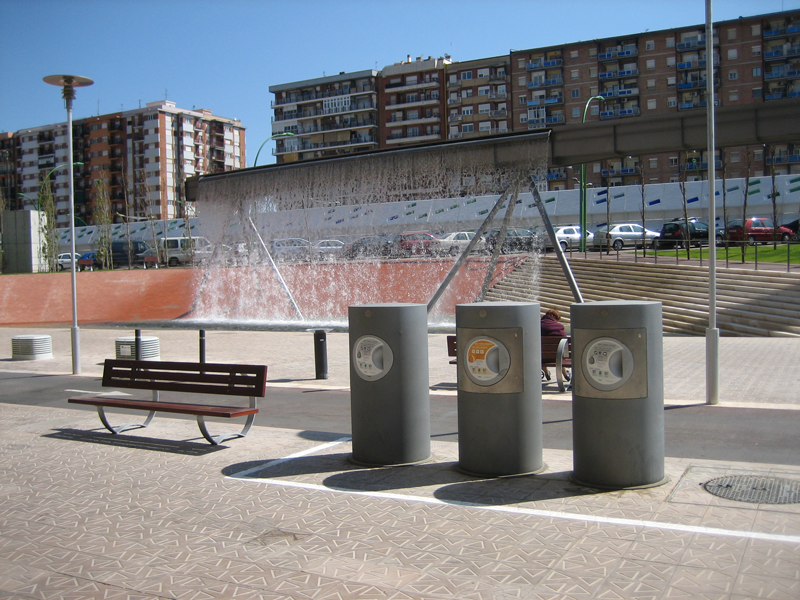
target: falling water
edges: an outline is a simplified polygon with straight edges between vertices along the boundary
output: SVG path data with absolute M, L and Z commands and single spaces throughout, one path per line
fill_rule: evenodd
M 428 302 L 454 263 L 452 258 L 343 260 L 276 262 L 286 289 L 266 256 L 273 240 L 292 237 L 308 239 L 352 239 L 358 236 L 429 230 L 432 224 L 452 231 L 476 229 L 483 219 L 476 197 L 495 199 L 511 185 L 525 189 L 533 183 L 546 181 L 548 138 L 543 133 L 458 143 L 243 170 L 200 178 L 198 190 L 198 215 L 215 250 L 204 271 L 191 318 L 200 320 L 270 323 L 296 323 L 300 320 L 290 298 L 295 299 L 306 327 L 327 326 L 344 323 L 349 305 L 380 302 Z M 430 315 L 432 320 L 445 319 L 454 312 L 453 304 L 475 299 L 448 289 Z M 469 260 L 459 272 L 463 279 L 480 281 L 486 269 L 486 259 Z M 457 220 L 441 220 L 449 201 L 463 206 L 473 202 L 472 214 L 459 209 Z M 404 219 L 403 210 L 418 203 L 428 211 Z M 330 214 L 341 214 L 346 206 L 350 216 L 333 220 Z

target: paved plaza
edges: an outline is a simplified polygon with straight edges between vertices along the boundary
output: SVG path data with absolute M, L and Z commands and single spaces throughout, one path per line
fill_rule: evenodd
M 128 329 L 81 329 L 83 376 L 68 379 L 61 404 L 43 406 L 21 399 L 0 405 L 0 598 L 92 598 L 439 599 L 627 598 L 800 599 L 800 504 L 731 500 L 709 493 L 703 485 L 719 478 L 758 478 L 798 492 L 800 466 L 666 457 L 667 484 L 655 488 L 609 492 L 583 487 L 571 482 L 572 451 L 544 447 L 545 472 L 541 475 L 483 480 L 457 472 L 458 444 L 433 439 L 431 461 L 408 467 L 366 468 L 349 463 L 350 441 L 345 434 L 312 430 L 255 426 L 248 436 L 215 448 L 202 441 L 194 421 L 158 415 L 149 428 L 111 437 L 93 412 L 68 406 L 65 399 L 95 389 L 104 358 L 114 357 L 114 338 L 134 334 Z M 269 364 L 270 389 L 289 388 L 318 394 L 348 388 L 348 334 L 328 334 L 329 380 L 315 381 L 312 334 L 308 332 L 207 332 L 207 361 Z M 775 410 L 800 424 L 800 340 L 779 338 L 723 338 L 721 345 L 721 405 Z M 0 329 L 0 370 L 4 383 L 37 394 L 46 375 L 71 373 L 69 329 Z M 678 406 L 704 402 L 704 339 L 667 337 L 664 341 L 665 405 Z M 429 355 L 433 393 L 455 396 L 455 367 L 449 364 L 444 335 L 430 335 Z M 10 361 L 11 336 L 30 333 L 52 334 L 55 358 L 41 361 Z M 147 330 L 160 338 L 162 360 L 198 360 L 197 331 Z M 570 401 L 547 385 L 544 399 Z M 261 409 L 269 411 L 269 388 Z

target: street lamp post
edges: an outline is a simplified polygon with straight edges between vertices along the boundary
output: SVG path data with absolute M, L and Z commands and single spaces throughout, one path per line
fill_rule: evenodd
M 73 173 L 73 159 L 72 106 L 75 95 L 74 88 L 93 85 L 93 80 L 84 77 L 69 75 L 52 75 L 42 78 L 45 83 L 61 87 L 67 113 L 67 131 L 69 175 L 68 179 L 69 191 L 69 200 L 71 256 L 75 256 L 74 188 Z M 80 343 L 77 313 L 76 266 L 73 258 L 71 274 L 72 308 L 73 315 L 71 334 L 73 375 L 81 374 L 80 355 Z
M 281 133 L 275 134 L 271 136 L 264 140 L 258 150 L 255 158 L 253 166 L 255 167 L 257 165 L 257 161 L 261 150 L 268 141 L 281 137 L 290 137 L 295 135 L 290 132 L 283 132 Z
M 581 234 L 579 246 L 580 252 L 585 252 L 586 248 L 587 213 L 586 192 L 586 166 L 583 162 L 580 167 L 580 192 L 579 215 Z M 582 123 L 585 123 L 586 116 L 591 102 L 594 100 L 604 101 L 606 99 L 602 96 L 592 96 L 586 102 L 582 118 Z

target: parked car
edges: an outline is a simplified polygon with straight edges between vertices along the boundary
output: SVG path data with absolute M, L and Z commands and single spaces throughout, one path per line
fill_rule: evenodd
M 171 266 L 177 266 L 181 264 L 192 264 L 205 262 L 210 259 L 213 252 L 213 247 L 209 240 L 203 237 L 192 236 L 188 236 L 159 238 L 158 243 L 162 262 L 166 262 Z
M 747 219 L 744 223 L 744 227 L 741 219 L 733 220 L 729 221 L 727 225 L 727 239 L 730 241 L 747 241 L 750 246 L 760 242 L 764 243 L 779 240 L 785 242 L 791 240 L 794 235 L 791 229 L 781 226 L 776 226 L 772 219 L 766 218 L 754 217 Z
M 282 261 L 299 260 L 304 260 L 310 258 L 311 254 L 311 245 L 309 241 L 301 238 L 289 238 L 285 239 L 273 240 L 271 250 L 273 259 Z
M 80 266 L 80 270 L 93 269 L 102 269 L 102 262 L 98 258 L 96 251 L 92 251 L 84 254 L 80 256 L 80 260 L 90 260 L 93 262 L 89 265 Z
M 709 226 L 705 223 L 693 218 L 688 220 L 688 230 L 687 223 L 684 219 L 679 218 L 663 224 L 658 241 L 658 248 L 676 247 L 674 246 L 682 247 L 687 243 L 694 246 L 700 246 L 708 243 L 709 235 Z
M 594 234 L 593 243 L 593 247 L 597 249 L 604 249 L 609 246 L 615 250 L 619 250 L 627 246 L 633 247 L 642 245 L 643 233 L 646 245 L 653 245 L 654 241 L 658 238 L 660 234 L 654 231 L 648 230 L 638 224 L 632 223 L 612 224 L 610 229 L 605 225 L 596 228 Z
M 144 260 L 138 257 L 149 249 L 148 244 L 141 240 L 131 240 L 129 241 L 120 241 L 112 242 L 111 247 L 111 261 L 114 268 L 131 265 L 142 264 Z
M 560 226 L 555 228 L 555 237 L 564 252 L 569 249 L 576 250 L 580 248 L 581 230 L 580 225 L 568 225 L 566 226 Z M 587 231 L 585 244 L 588 248 L 593 242 L 594 235 L 592 231 Z M 547 247 L 553 246 L 548 240 Z
M 390 255 L 395 256 L 409 257 L 413 255 L 420 255 L 424 254 L 433 255 L 441 253 L 441 243 L 436 237 L 427 232 L 411 232 L 397 235 L 392 241 L 389 248 Z
M 311 248 L 312 258 L 319 260 L 331 260 L 342 256 L 345 248 L 345 243 L 339 240 L 332 239 L 330 240 L 321 240 L 315 243 Z
M 787 223 L 783 224 L 783 227 L 790 229 L 793 233 L 792 239 L 796 241 L 796 240 L 800 239 L 800 219 L 795 219 L 794 221 Z
M 531 230 L 520 228 L 508 228 L 500 252 L 504 254 L 516 252 L 529 252 L 533 250 L 536 244 L 536 236 Z M 493 251 L 498 241 L 500 230 L 496 229 L 488 232 L 484 235 L 486 246 L 489 251 Z
M 475 232 L 463 231 L 452 233 L 439 237 L 442 252 L 455 256 L 461 254 L 475 237 Z M 484 238 L 480 238 L 473 249 L 473 252 L 479 252 L 484 250 L 486 246 Z
M 57 259 L 57 270 L 72 270 L 72 265 L 70 264 L 74 261 L 77 265 L 77 260 L 81 258 L 80 254 L 76 253 L 72 255 L 73 259 L 70 259 L 71 254 L 68 252 L 58 254 Z
M 388 255 L 391 239 L 387 236 L 367 236 L 358 239 L 345 247 L 343 251 L 343 256 L 348 259 L 368 257 L 379 257 Z

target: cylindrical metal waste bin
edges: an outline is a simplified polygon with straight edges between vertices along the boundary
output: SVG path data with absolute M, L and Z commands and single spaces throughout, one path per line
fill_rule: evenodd
M 351 386 L 352 462 L 372 466 L 411 464 L 430 459 L 430 414 L 427 309 L 425 304 L 373 304 L 349 307 L 350 382 Z
M 539 303 L 505 302 L 483 302 L 456 306 L 457 348 L 459 471 L 485 477 L 508 476 L 541 472 L 545 467 L 542 458 L 541 337 Z
M 664 462 L 663 354 L 662 337 L 662 307 L 660 302 L 630 301 L 607 301 L 571 305 L 570 315 L 573 351 L 573 480 L 592 487 L 617 489 L 655 486 L 666 482 Z
M 130 336 L 128 337 L 120 337 L 115 339 L 115 355 L 117 359 L 136 359 L 136 336 Z M 160 345 L 159 338 L 155 336 L 141 336 L 141 355 L 140 360 L 149 360 L 160 361 Z

